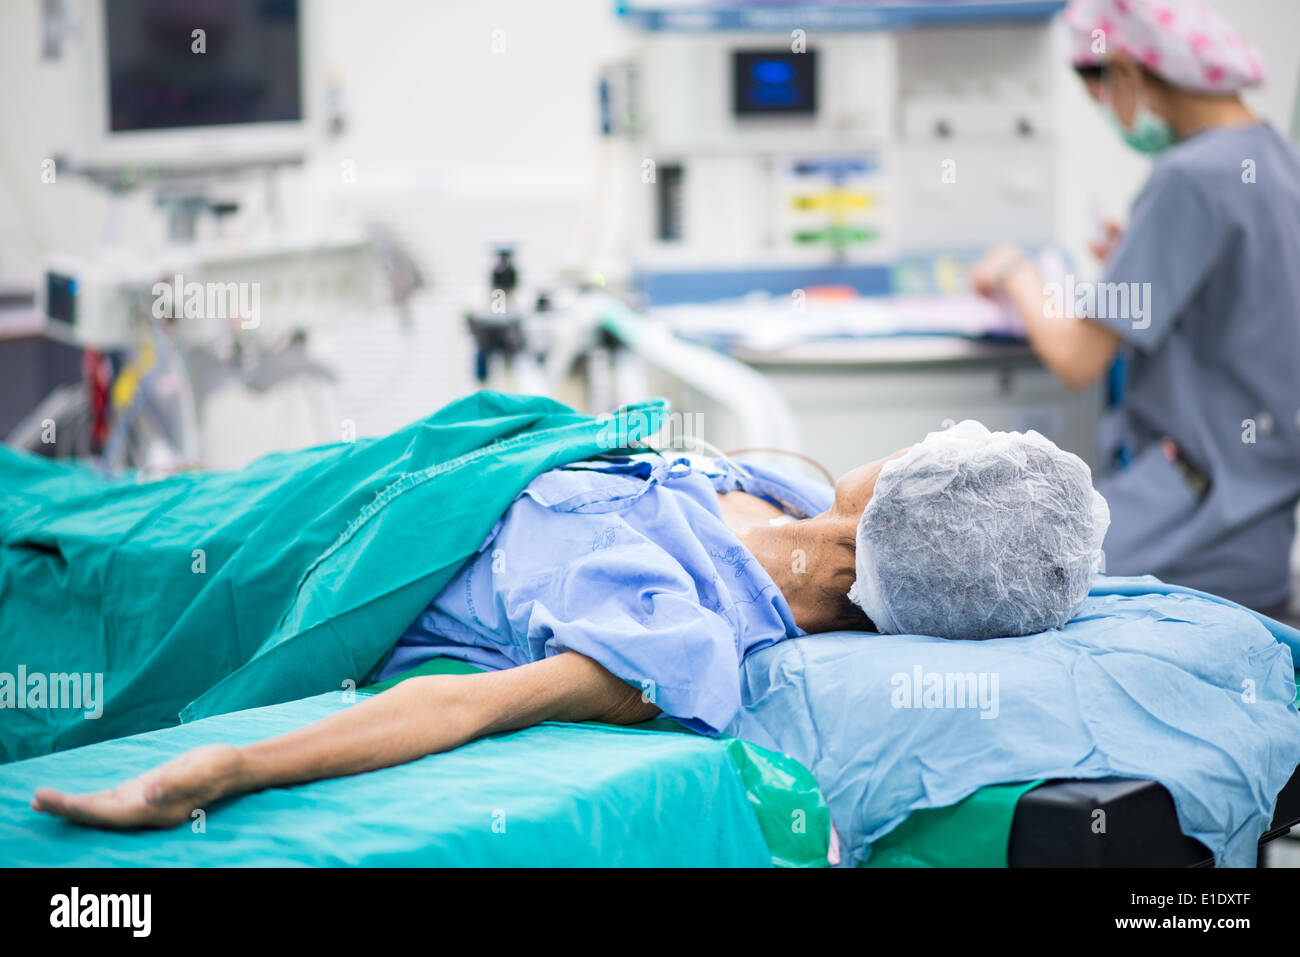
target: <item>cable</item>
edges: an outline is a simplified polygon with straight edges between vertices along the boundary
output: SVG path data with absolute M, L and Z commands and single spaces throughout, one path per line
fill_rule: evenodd
M 687 434 L 678 435 L 678 440 L 690 445 L 697 446 L 712 455 L 718 460 L 726 462 L 746 478 L 753 478 L 752 473 L 741 464 L 732 460 L 727 453 L 723 452 L 715 446 L 700 437 Z M 662 450 L 647 445 L 648 448 L 663 457 Z
M 799 458 L 819 471 L 826 479 L 829 485 L 835 485 L 835 480 L 831 474 L 820 462 L 805 454 L 785 449 L 765 447 L 747 447 L 731 450 L 724 455 L 728 457 L 749 453 L 765 453 L 786 455 Z

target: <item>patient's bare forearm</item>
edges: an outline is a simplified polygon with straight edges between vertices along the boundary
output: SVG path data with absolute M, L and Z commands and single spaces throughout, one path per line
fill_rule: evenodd
M 399 764 L 455 748 L 483 735 L 522 728 L 547 720 L 602 720 L 623 724 L 646 720 L 659 713 L 636 690 L 587 657 L 571 652 L 508 670 L 477 675 L 425 676 L 409 679 L 386 691 L 306 727 L 244 747 L 216 745 L 194 749 L 109 791 L 73 796 L 47 787 L 36 790 L 32 808 L 91 826 L 116 828 L 173 826 L 187 819 L 192 810 L 224 798 L 268 787 L 354 774 Z
M 646 720 L 658 712 L 653 706 L 639 706 L 637 691 L 594 662 L 571 652 L 512 670 L 474 675 L 413 677 L 372 698 L 304 728 L 242 748 L 243 767 L 235 787 L 240 791 L 358 773 L 403 763 L 431 754 L 451 750 L 484 735 L 527 727 L 545 720 Z
M 466 676 L 422 676 L 407 680 L 386 691 L 303 728 L 240 748 L 240 770 L 230 789 L 236 793 L 330 777 L 344 776 L 404 763 L 429 754 L 453 749 L 481 735 L 486 727 L 484 702 L 475 702 Z

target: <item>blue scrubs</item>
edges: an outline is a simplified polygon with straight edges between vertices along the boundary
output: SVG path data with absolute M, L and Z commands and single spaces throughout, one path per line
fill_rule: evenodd
M 492 669 L 508 668 L 571 650 L 584 654 L 642 691 L 665 714 L 691 729 L 714 735 L 727 725 L 740 708 L 740 664 L 748 653 L 802 633 L 778 587 L 723 520 L 717 493 L 738 490 L 768 498 L 798 519 L 828 510 L 834 497 L 831 487 L 787 472 L 752 466 L 748 478 L 726 462 L 695 469 L 685 460 L 607 457 L 544 472 L 519 495 L 470 561 L 405 632 L 376 675 L 379 681 L 405 671 L 434 656 L 447 656 Z
M 1097 317 L 1124 337 L 1128 370 L 1125 404 L 1107 424 L 1105 452 L 1122 445 L 1132 457 L 1129 467 L 1096 483 L 1111 508 L 1111 525 L 1104 544 L 1108 574 L 1152 574 L 1171 582 L 1209 591 L 1261 610 L 1285 604 L 1290 594 L 1289 560 L 1300 481 L 1300 162 L 1294 147 L 1267 124 L 1244 128 L 1216 128 L 1195 135 L 1160 154 L 1149 182 L 1136 200 L 1125 236 L 1106 272 L 1104 282 L 1149 284 L 1148 314 Z M 1160 447 L 1164 436 L 1174 440 L 1186 464 L 1171 463 Z

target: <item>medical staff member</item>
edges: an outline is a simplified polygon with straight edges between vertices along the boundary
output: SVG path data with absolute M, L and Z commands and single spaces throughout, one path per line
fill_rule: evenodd
M 1113 516 L 1104 546 L 1108 574 L 1155 574 L 1167 581 L 1207 590 L 1260 610 L 1279 613 L 1290 600 L 1289 556 L 1300 489 L 1300 160 L 1294 147 L 1244 105 L 1238 91 L 1263 81 L 1264 69 L 1254 48 L 1199 0 L 1073 0 L 1065 13 L 1074 41 L 1075 68 L 1128 145 L 1155 158 L 1152 174 L 1134 204 L 1126 232 L 1114 227 L 1108 242 L 1094 247 L 1107 267 L 1087 320 L 1059 308 L 1037 267 L 1012 246 L 994 248 L 972 270 L 976 289 L 1007 298 L 1024 318 L 1030 343 L 1046 366 L 1071 387 L 1082 387 L 1102 377 L 1122 353 L 1127 371 L 1121 404 L 1102 426 L 1103 449 L 1120 468 L 1097 482 Z

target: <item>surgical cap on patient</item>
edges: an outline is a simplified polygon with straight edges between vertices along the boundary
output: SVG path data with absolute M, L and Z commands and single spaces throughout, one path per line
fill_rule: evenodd
M 856 581 L 849 593 L 882 633 L 931 635 L 953 639 L 980 639 L 1031 634 L 1062 626 L 1078 611 L 1101 565 L 1101 544 L 1110 520 L 1106 501 L 1094 490 L 1088 465 L 1036 432 L 991 432 L 978 422 L 968 420 L 928 436 L 902 456 L 885 464 L 857 527 Z

